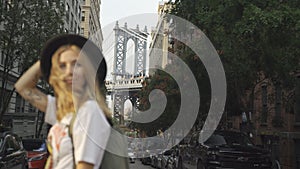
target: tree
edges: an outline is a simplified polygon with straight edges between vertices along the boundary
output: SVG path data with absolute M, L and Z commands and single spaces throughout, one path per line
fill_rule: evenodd
M 256 0 L 252 1 L 245 0 L 227 1 L 212 0 L 208 1 L 184 0 L 175 0 L 174 7 L 170 12 L 179 17 L 186 19 L 194 24 L 202 30 L 210 40 L 218 51 L 225 70 L 227 82 L 227 101 L 225 109 L 229 115 L 237 115 L 244 111 L 253 111 L 254 92 L 257 85 L 266 79 L 271 79 L 274 83 L 279 84 L 282 89 L 289 90 L 295 87 L 295 79 L 293 72 L 299 71 L 300 60 L 299 53 L 299 34 L 300 2 L 294 1 L 286 1 L 272 0 L 260 1 Z M 165 112 L 178 112 L 178 104 L 180 104 L 178 88 L 172 87 L 171 78 L 158 71 L 154 76 L 150 77 L 151 81 L 147 82 L 145 86 L 139 94 L 141 102 L 141 109 L 147 109 L 147 102 L 150 91 L 156 88 L 163 89 L 174 94 L 174 96 L 169 95 L 168 102 L 174 101 L 174 104 L 168 104 L 163 115 L 155 121 L 149 124 L 138 124 L 145 130 L 151 132 L 153 126 L 158 125 L 155 129 L 161 128 L 165 129 L 169 124 L 176 117 L 176 113 L 170 114 Z M 186 46 L 176 41 L 176 48 L 174 52 L 184 60 L 189 66 L 196 78 L 199 88 L 201 99 L 199 111 L 198 122 L 201 125 L 209 110 L 211 97 L 210 90 L 209 78 L 205 69 L 198 57 Z M 287 102 L 292 99 L 282 98 Z M 287 97 L 293 96 L 293 94 L 289 94 Z M 161 80 L 165 78 L 169 80 Z M 165 121 L 162 125 L 161 121 Z M 152 135 L 156 133 L 149 133 Z
M 32 64 L 34 62 L 39 58 L 40 51 L 47 40 L 51 37 L 58 34 L 63 32 L 63 23 L 64 9 L 63 4 L 61 4 L 59 0 L 49 1 L 48 2 L 39 0 L 32 0 L 34 1 L 29 1 L 25 4 L 23 4 L 23 8 L 25 16 L 24 19 L 23 35 L 21 39 L 22 45 L 20 49 L 23 55 L 22 60 L 22 69 L 27 70 Z
M 3 115 L 7 110 L 12 94 L 14 93 L 13 84 L 16 80 L 18 74 L 22 74 L 34 62 L 39 58 L 39 53 L 43 43 L 52 36 L 61 32 L 63 23 L 62 18 L 64 14 L 62 9 L 64 9 L 59 0 L 45 1 L 40 0 L 24 1 L 19 1 L 13 0 L 11 1 L 1 1 L 0 39 L 1 59 L 1 82 L 2 84 L 0 88 L 0 121 L 2 122 Z M 13 89 L 8 92 L 7 89 Z
M 150 93 L 153 89 L 159 89 L 163 91 L 166 95 L 167 99 L 167 104 L 165 109 L 162 113 L 160 117 L 152 122 L 144 124 L 145 123 L 135 123 L 131 124 L 131 127 L 136 128 L 138 128 L 143 131 L 149 136 L 153 136 L 157 135 L 157 131 L 161 130 L 163 131 L 169 127 L 175 120 L 179 110 L 180 102 L 180 93 L 178 93 L 178 87 L 176 83 L 172 77 L 166 73 L 162 71 L 158 70 L 155 74 L 143 83 L 143 88 L 137 95 L 138 98 L 140 98 L 138 108 L 140 111 L 144 111 L 149 109 L 150 108 L 149 99 L 148 97 Z M 157 111 L 156 107 L 152 107 L 152 111 Z M 159 101 L 154 99 L 153 102 Z M 137 115 L 134 116 L 138 116 L 138 113 Z
M 6 110 L 9 104 L 10 99 L 14 91 L 10 83 L 12 79 L 12 75 L 13 71 L 18 71 L 17 63 L 18 63 L 20 59 L 19 54 L 21 53 L 16 49 L 19 49 L 21 45 L 19 40 L 23 33 L 21 29 L 24 15 L 20 10 L 20 4 L 12 2 L 13 3 L 8 3 L 8 1 L 2 2 L 1 5 L 1 21 L 2 26 L 0 35 L 1 63 L 1 77 L 0 100 L 0 119 L 2 122 L 2 117 Z
M 189 110 L 180 111 L 181 106 L 183 106 L 181 100 L 183 92 L 186 98 L 189 98 L 191 103 L 195 100 L 189 91 L 190 90 L 180 91 L 179 87 L 175 79 L 171 75 L 165 72 L 171 72 L 182 80 L 181 86 L 183 90 L 187 88 L 186 87 L 191 81 L 191 77 L 181 72 L 185 72 L 182 67 L 180 61 L 176 59 L 172 59 L 172 63 L 167 65 L 164 70 L 158 70 L 151 76 L 144 83 L 142 90 L 137 95 L 140 100 L 140 103 L 138 109 L 142 111 L 150 109 L 149 100 L 148 102 L 150 92 L 155 89 L 159 89 L 163 91 L 167 98 L 167 104 L 161 116 L 152 122 L 145 124 L 137 124 L 134 126 L 144 131 L 150 136 L 156 135 L 158 131 L 164 131 L 170 127 L 175 121 L 178 117 L 178 113 L 184 113 Z M 210 84 L 209 80 L 208 75 L 202 63 L 195 53 L 186 46 L 180 42 L 176 42 L 176 55 L 181 57 L 181 59 L 189 68 L 193 74 L 199 88 L 200 98 L 200 106 L 198 111 L 198 115 L 196 123 L 198 125 L 203 125 L 199 122 L 206 117 L 210 106 L 211 97 L 210 88 Z M 191 124 L 180 124 L 187 127 Z M 169 52 L 175 52 L 170 47 Z M 152 111 L 156 111 L 155 108 L 151 107 Z M 158 101 L 154 100 L 153 102 Z M 187 116 L 190 114 L 186 114 Z
M 279 82 L 284 89 L 290 89 L 294 87 L 295 79 L 290 73 L 299 70 L 299 27 L 300 3 L 296 1 L 281 1 L 277 0 L 255 1 L 242 0 L 234 1 L 220 1 L 216 0 L 204 1 L 185 0 L 181 1 L 177 0 L 172 14 L 185 18 L 192 22 L 202 30 L 207 35 L 214 45 L 217 50 L 221 51 L 220 55 L 226 74 L 228 90 L 226 109 L 230 114 L 238 114 L 246 110 L 253 110 L 253 100 L 254 90 L 257 84 L 265 79 L 264 78 Z M 246 95 L 250 90 L 251 95 Z

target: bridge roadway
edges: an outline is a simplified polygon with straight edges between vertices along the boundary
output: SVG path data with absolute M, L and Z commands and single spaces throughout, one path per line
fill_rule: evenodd
M 106 84 L 105 84 L 108 91 L 108 92 L 112 92 L 114 90 L 122 91 L 122 90 L 126 91 L 130 90 L 131 91 L 140 90 L 142 88 L 142 84 L 144 80 L 144 78 L 134 78 L 132 79 L 128 79 L 116 80 L 116 82 L 108 81 L 106 81 Z

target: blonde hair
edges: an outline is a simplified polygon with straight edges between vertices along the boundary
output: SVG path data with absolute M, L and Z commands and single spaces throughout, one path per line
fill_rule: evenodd
M 96 66 L 99 66 L 97 61 L 93 61 L 94 58 L 92 57 L 98 57 L 96 56 L 91 56 L 87 55 L 84 51 L 81 51 L 80 56 L 80 58 L 78 62 L 83 66 L 85 71 L 89 73 L 89 75 L 85 77 L 88 85 L 88 89 L 87 93 L 89 94 L 89 97 L 95 99 L 107 118 L 110 119 L 112 118 L 112 114 L 107 106 L 105 97 L 104 96 L 104 92 L 102 92 L 101 87 L 104 87 L 104 82 L 100 83 L 98 78 L 98 74 L 96 73 L 104 73 L 102 72 L 97 72 L 98 67 Z
M 52 57 L 52 65 L 49 80 L 50 85 L 53 87 L 56 100 L 57 111 L 56 114 L 57 120 L 60 121 L 66 114 L 71 113 L 75 113 L 75 108 L 74 106 L 72 94 L 72 90 L 65 90 L 67 89 L 66 84 L 62 81 L 61 81 L 60 77 L 62 73 L 61 68 L 60 70 L 59 63 L 60 55 L 64 52 L 70 49 L 76 51 L 80 51 L 78 47 L 74 45 L 65 45 L 56 50 Z
M 53 55 L 52 60 L 52 66 L 50 74 L 49 81 L 50 85 L 53 87 L 56 100 L 57 111 L 56 114 L 57 120 L 60 121 L 63 117 L 69 113 L 75 113 L 76 110 L 73 99 L 72 90 L 66 90 L 67 88 L 66 84 L 61 80 L 60 79 L 62 72 L 59 66 L 59 63 L 60 55 L 64 52 L 68 50 L 72 50 L 79 54 L 84 55 L 83 59 L 84 63 L 85 64 L 82 64 L 85 70 L 85 72 L 90 72 L 93 67 L 90 60 L 84 54 L 84 52 L 80 52 L 80 48 L 75 45 L 64 45 L 59 48 Z M 89 98 L 95 99 L 107 118 L 111 119 L 111 113 L 106 104 L 106 100 L 104 98 L 103 94 L 100 89 L 100 85 L 97 80 L 95 85 L 95 80 L 92 80 L 90 74 L 89 76 L 85 76 L 87 81 L 88 86 L 86 88 L 86 94 L 87 92 Z M 96 87 L 94 89 L 93 86 L 95 86 Z

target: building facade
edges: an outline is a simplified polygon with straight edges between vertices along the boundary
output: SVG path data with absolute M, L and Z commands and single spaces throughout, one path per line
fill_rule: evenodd
M 228 117 L 233 129 L 240 130 L 247 133 L 251 133 L 254 143 L 270 150 L 274 160 L 278 160 L 282 168 L 289 169 L 300 168 L 300 108 L 299 110 L 300 102 L 300 73 L 294 73 L 295 81 L 294 88 L 289 90 L 282 88 L 280 84 L 268 79 L 263 80 L 262 82 L 257 84 L 254 90 L 253 111 L 245 111 L 245 117 L 246 121 L 240 116 Z
M 225 112 L 221 124 L 226 124 L 226 127 L 220 125 L 220 127 L 230 130 L 237 130 L 249 134 L 255 144 L 269 150 L 274 161 L 277 160 L 280 164 L 281 168 L 286 169 L 296 169 L 300 168 L 300 72 L 292 72 L 295 81 L 294 88 L 288 89 L 284 88 L 281 84 L 270 79 L 265 78 L 263 74 L 261 76 L 260 83 L 257 83 L 253 91 L 253 101 L 253 108 L 244 112 L 240 112 L 240 116 L 229 116 Z M 164 68 L 168 63 L 172 62 L 168 57 L 168 51 L 172 50 L 176 54 L 178 42 L 172 38 L 173 28 L 172 23 L 168 22 L 162 18 L 153 31 L 152 29 L 152 41 L 150 45 L 150 52 L 149 57 L 150 67 L 158 66 Z M 192 38 L 199 39 L 202 33 L 200 31 L 191 28 L 190 35 L 184 35 L 180 38 L 188 45 L 192 42 Z M 167 4 L 161 3 L 159 5 L 159 12 L 160 16 L 164 15 L 164 11 L 168 10 Z M 157 51 L 151 50 L 151 48 L 157 48 L 162 50 Z M 249 99 L 250 97 L 244 99 L 249 103 Z M 252 92 L 250 90 L 248 97 Z
M 63 28 L 64 26 L 64 32 L 68 33 L 79 34 L 80 34 L 81 15 L 82 9 L 81 4 L 81 0 L 66 0 L 60 2 L 64 3 L 65 10 L 64 23 Z
M 166 20 L 165 16 L 168 10 L 172 9 L 172 5 L 165 2 L 159 2 L 158 11 L 159 21 L 154 29 L 151 30 L 151 42 L 149 46 L 149 65 L 152 69 L 153 68 L 159 67 L 164 69 L 165 67 L 170 61 L 168 58 L 169 48 L 170 48 L 172 44 L 171 40 L 171 33 L 172 31 L 171 22 Z M 151 74 L 154 72 L 148 72 Z
M 101 0 L 82 0 L 81 3 L 82 10 L 81 25 L 80 23 L 81 35 L 82 35 L 93 40 L 93 42 L 97 44 L 101 49 L 102 51 L 102 44 L 103 38 L 100 21 L 100 10 Z

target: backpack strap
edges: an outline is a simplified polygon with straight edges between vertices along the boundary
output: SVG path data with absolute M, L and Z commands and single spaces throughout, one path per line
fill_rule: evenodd
M 72 118 L 69 125 L 67 125 L 68 129 L 68 133 L 71 140 L 72 148 L 73 163 L 73 169 L 76 169 L 75 156 L 74 152 L 74 148 L 73 133 L 73 127 L 76 116 L 76 114 L 73 114 Z
M 69 125 L 67 125 L 68 129 L 68 134 L 71 140 L 72 148 L 73 163 L 74 165 L 73 164 L 73 169 L 76 169 L 74 149 L 73 133 L 73 129 L 74 123 L 76 116 L 76 114 L 73 114 L 72 118 Z M 113 126 L 113 123 L 111 119 L 110 118 L 106 118 L 110 125 Z
M 110 163 L 109 166 L 106 166 L 103 164 L 100 165 L 100 169 L 103 169 L 110 168 L 111 162 L 119 161 L 120 165 L 113 168 L 120 168 L 119 166 L 122 166 L 122 168 L 127 169 L 129 169 L 128 160 L 127 158 L 123 158 L 117 157 L 116 159 L 116 155 L 112 154 L 111 156 L 110 153 L 109 153 L 105 151 L 104 154 L 102 161 L 104 164 L 105 162 L 103 161 L 108 161 Z M 73 127 L 76 116 L 76 114 L 75 113 L 72 117 L 72 118 L 69 125 L 67 125 L 68 129 L 68 133 L 71 140 L 72 147 L 73 163 L 73 169 L 76 169 L 75 158 L 74 150 L 73 131 Z M 113 127 L 113 123 L 111 119 L 111 118 L 106 117 L 106 119 L 110 125 L 112 127 Z M 111 159 L 109 160 L 105 160 L 105 158 L 107 159 Z

